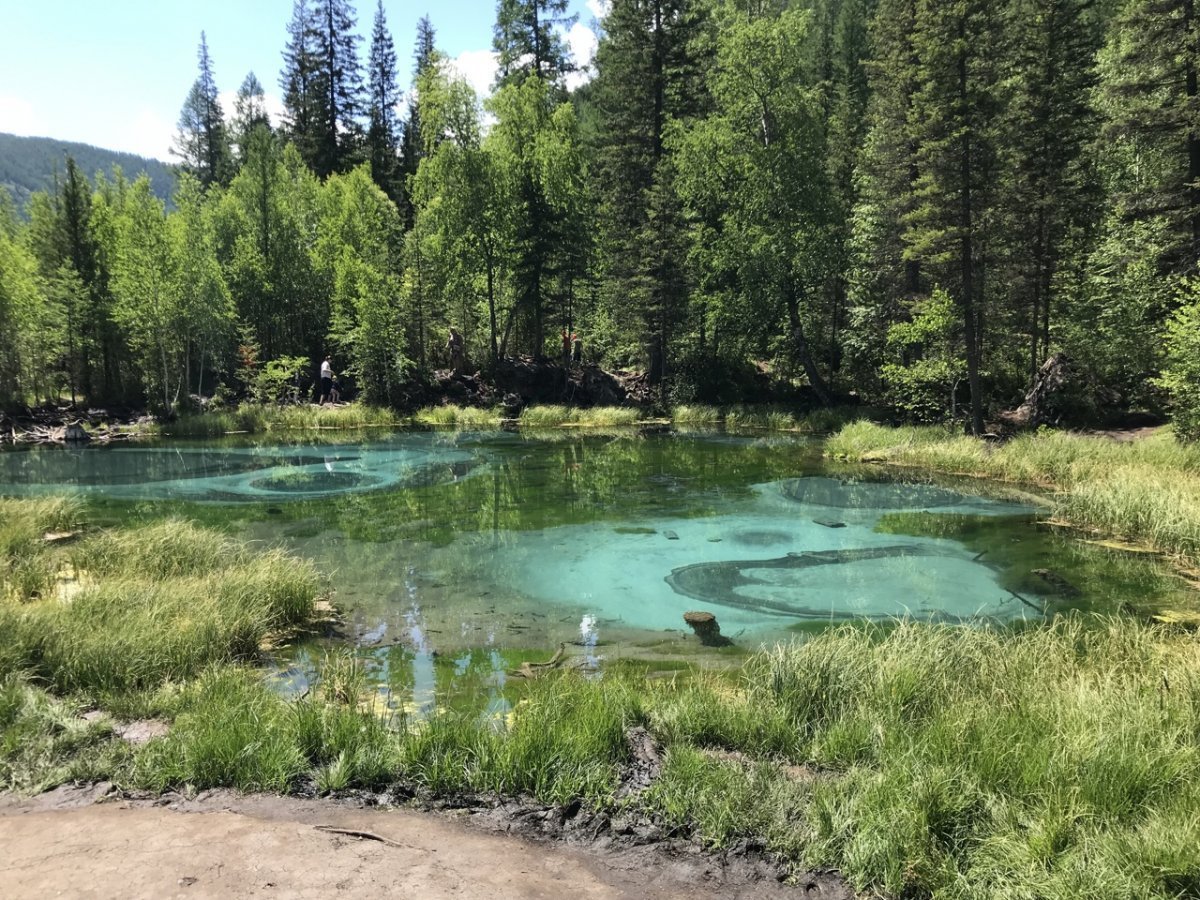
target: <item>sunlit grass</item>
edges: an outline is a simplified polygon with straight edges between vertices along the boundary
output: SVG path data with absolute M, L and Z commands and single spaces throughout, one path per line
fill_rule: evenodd
M 353 403 L 340 406 L 324 406 L 310 405 L 280 406 L 253 404 L 245 404 L 234 410 L 222 410 L 181 416 L 174 421 L 163 423 L 159 428 L 161 434 L 174 437 L 204 437 L 238 433 L 261 433 L 274 430 L 327 429 L 348 429 L 378 427 L 402 424 L 402 417 L 389 409 Z
M 641 411 L 635 408 L 623 407 L 602 407 L 584 408 L 555 405 L 530 406 L 523 410 L 519 419 L 521 426 L 534 428 L 558 426 L 605 427 L 635 425 L 645 417 Z
M 1018 896 L 1173 896 L 1170 890 L 1200 885 L 1200 845 L 1186 843 L 1197 833 L 1195 816 L 1183 812 L 1200 797 L 1200 697 L 1199 652 L 1192 638 L 1123 620 L 1095 623 L 1063 619 L 1048 627 L 1018 633 L 907 624 L 886 633 L 847 628 L 752 658 L 736 691 L 682 691 L 660 700 L 651 716 L 673 740 L 664 777 L 652 790 L 651 801 L 668 819 L 693 826 L 711 843 L 724 847 L 749 833 L 811 865 L 838 866 L 861 890 L 896 895 L 994 896 L 998 885 Z M 800 767 L 795 772 L 761 766 L 772 758 Z M 705 747 L 738 752 L 733 758 L 700 754 Z M 785 718 L 788 732 L 755 725 Z
M 83 505 L 78 499 L 66 497 L 46 497 L 27 499 L 0 499 L 0 599 L 26 600 L 44 595 L 54 583 L 57 564 L 48 551 L 45 540 L 47 535 L 69 532 L 78 526 Z
M 1007 442 L 993 444 L 938 428 L 891 428 L 857 421 L 831 437 L 826 445 L 827 456 L 863 462 L 882 462 L 1056 488 L 1055 511 L 1061 518 L 1080 526 L 1140 542 L 1167 553 L 1180 555 L 1193 564 L 1200 562 L 1200 448 L 1179 443 L 1168 430 L 1135 441 L 1119 442 L 1106 437 L 1047 431 L 1019 436 Z
M 452 426 L 465 429 L 493 429 L 499 427 L 504 414 L 498 408 L 484 409 L 450 405 L 423 408 L 413 415 L 413 421 L 420 425 L 431 426 Z

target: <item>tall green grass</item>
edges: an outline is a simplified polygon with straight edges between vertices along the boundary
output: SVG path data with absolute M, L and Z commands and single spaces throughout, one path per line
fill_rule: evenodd
M 118 772 L 129 759 L 129 748 L 121 742 L 112 742 L 112 722 L 103 719 L 89 720 L 80 717 L 81 706 L 78 702 L 55 697 L 33 684 L 23 674 L 0 675 L 0 790 L 35 792 L 72 780 L 92 780 L 109 777 Z
M 886 632 L 847 628 L 754 657 L 737 693 L 682 693 L 665 699 L 652 715 L 673 737 L 668 767 L 650 799 L 668 819 L 697 828 L 711 842 L 724 846 L 750 829 L 780 852 L 799 855 L 810 865 L 838 866 L 859 889 L 891 896 L 1166 897 L 1200 887 L 1200 845 L 1194 842 L 1200 793 L 1200 655 L 1193 638 L 1120 619 L 1097 625 L 1074 619 L 1019 633 L 906 624 Z M 795 737 L 781 744 L 778 731 L 756 729 L 749 721 L 784 717 Z M 761 763 L 773 758 L 804 765 L 807 777 L 789 778 L 786 769 L 763 771 Z M 745 760 L 735 763 L 696 753 L 707 746 L 738 750 Z M 679 707 L 733 705 L 735 717 Z M 781 823 L 779 803 L 792 811 Z
M 644 417 L 639 409 L 624 407 L 605 407 L 583 408 L 554 405 L 543 405 L 524 408 L 520 416 L 520 424 L 524 427 L 576 426 L 583 427 L 605 427 L 635 425 Z
M 182 416 L 160 426 L 160 434 L 178 437 L 204 437 L 235 433 L 259 433 L 275 430 L 304 429 L 346 429 L 376 427 L 402 424 L 400 416 L 389 409 L 355 403 L 342 406 L 320 406 L 310 405 L 278 406 L 246 403 L 235 410 L 222 410 Z
M 44 539 L 48 533 L 71 531 L 80 521 L 82 505 L 78 499 L 67 497 L 47 497 L 21 500 L 0 498 L 0 599 L 28 600 L 44 596 L 53 586 L 59 565 Z
M 141 528 L 93 535 L 69 551 L 82 583 L 69 599 L 47 597 L 31 602 L 0 601 L 0 674 L 19 670 L 63 692 L 99 694 L 144 690 L 169 681 L 187 679 L 213 663 L 254 657 L 269 634 L 307 621 L 322 585 L 312 564 L 273 550 L 256 554 L 218 534 L 173 519 Z M 30 505 L 30 517 L 40 509 Z
M 721 424 L 732 430 L 746 429 L 815 434 L 829 433 L 860 417 L 862 411 L 852 407 L 828 407 L 803 412 L 780 406 L 736 406 L 722 407 L 698 405 L 680 405 L 671 409 L 670 417 L 675 424 L 683 426 L 711 427 Z
M 450 405 L 423 408 L 413 415 L 413 420 L 418 424 L 429 426 L 452 426 L 465 429 L 493 429 L 499 427 L 504 414 L 497 408 L 483 409 Z
M 830 437 L 826 445 L 827 456 L 865 462 L 880 462 L 1056 488 L 1055 511 L 1062 518 L 1074 524 L 1147 544 L 1164 552 L 1181 556 L 1191 565 L 1200 564 L 1200 448 L 1179 443 L 1168 430 L 1135 441 L 1119 442 L 1106 437 L 1046 431 L 1022 435 L 1002 444 L 993 444 L 938 428 L 890 428 L 859 421 Z

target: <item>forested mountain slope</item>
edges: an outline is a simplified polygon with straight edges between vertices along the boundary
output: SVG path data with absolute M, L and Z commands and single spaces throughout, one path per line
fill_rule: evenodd
M 61 179 L 65 171 L 65 156 L 72 156 L 81 170 L 90 177 L 99 172 L 110 173 L 114 166 L 119 166 L 124 174 L 132 179 L 144 172 L 149 175 L 154 195 L 166 200 L 174 188 L 174 178 L 172 167 L 160 161 L 122 152 L 108 150 L 81 143 L 42 137 L 23 137 L 0 132 L 0 185 L 9 191 L 19 209 L 23 209 L 31 194 L 36 191 L 53 189 L 55 174 Z

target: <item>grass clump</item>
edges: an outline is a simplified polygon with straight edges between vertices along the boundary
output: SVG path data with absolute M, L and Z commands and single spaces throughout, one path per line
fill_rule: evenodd
M 256 674 L 233 666 L 208 669 L 189 685 L 180 701 L 182 709 L 168 735 L 145 746 L 138 754 L 130 778 L 133 783 L 156 790 L 185 785 L 200 788 L 227 786 L 245 790 L 285 791 L 306 771 L 306 761 L 295 736 L 295 724 L 290 706 L 265 686 Z
M 635 408 L 623 407 L 606 407 L 582 408 L 557 405 L 544 405 L 524 408 L 519 420 L 522 427 L 550 427 L 563 426 L 586 427 L 606 427 L 635 425 L 642 420 L 641 411 Z
M 451 426 L 463 429 L 493 429 L 499 426 L 503 415 L 499 408 L 485 409 L 450 405 L 421 408 L 412 419 L 418 424 L 428 426 Z
M 22 500 L 0 498 L 0 602 L 6 598 L 19 601 L 35 599 L 46 594 L 55 583 L 58 566 L 47 545 L 45 535 L 56 532 L 62 533 L 74 530 L 79 522 L 82 506 L 78 499 L 65 497 L 48 497 Z
M 176 437 L 208 437 L 234 433 L 261 433 L 274 430 L 307 429 L 348 429 L 378 427 L 400 424 L 398 415 L 387 408 L 352 403 L 339 406 L 320 406 L 308 404 L 288 406 L 277 406 L 265 404 L 244 404 L 233 410 L 219 410 L 181 416 L 160 426 L 160 434 Z
M 714 427 L 719 424 L 722 418 L 722 412 L 720 408 L 713 406 L 691 404 L 689 405 L 677 405 L 670 410 L 670 417 L 674 424 L 704 427 Z
M 791 432 L 805 434 L 823 434 L 837 429 L 861 416 L 861 411 L 852 407 L 831 407 L 802 411 L 787 407 L 767 405 L 749 406 L 742 405 L 723 408 L 720 412 L 720 417 L 726 428 L 734 430 L 763 430 L 777 432 Z
M 175 519 L 135 529 L 97 533 L 62 551 L 37 548 L 48 572 L 66 566 L 73 574 L 68 591 L 0 603 L 0 675 L 17 671 L 63 693 L 75 692 L 94 697 L 151 689 L 166 682 L 191 678 L 210 664 L 253 657 L 270 634 L 298 626 L 310 617 L 322 584 L 312 564 L 276 551 L 257 553 L 219 534 Z M 11 520 L 44 524 L 38 500 Z

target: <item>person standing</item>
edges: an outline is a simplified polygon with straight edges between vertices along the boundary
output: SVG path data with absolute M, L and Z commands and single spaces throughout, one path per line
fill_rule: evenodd
M 452 368 L 455 375 L 462 375 L 466 370 L 465 345 L 463 337 L 452 325 L 449 330 L 449 337 L 447 343 Z
M 326 356 L 320 366 L 320 395 L 318 405 L 323 405 L 328 396 L 334 403 L 334 375 L 330 357 Z

